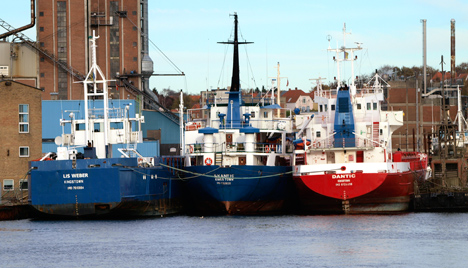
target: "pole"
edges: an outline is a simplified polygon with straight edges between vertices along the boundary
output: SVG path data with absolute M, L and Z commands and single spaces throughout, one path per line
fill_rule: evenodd
M 427 64 L 427 56 L 426 43 L 427 45 L 426 38 L 426 19 L 422 19 L 421 21 L 423 24 L 423 90 L 424 94 L 427 94 L 427 76 L 426 72 Z

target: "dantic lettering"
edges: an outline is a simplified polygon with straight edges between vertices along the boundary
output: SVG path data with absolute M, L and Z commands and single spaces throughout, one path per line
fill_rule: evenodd
M 333 176 L 332 174 L 332 179 L 347 179 L 356 178 L 356 174 L 334 174 Z

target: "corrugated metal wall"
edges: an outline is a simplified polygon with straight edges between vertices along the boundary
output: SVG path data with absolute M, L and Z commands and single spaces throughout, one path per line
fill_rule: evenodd
M 157 111 L 143 110 L 142 114 L 145 116 L 145 124 L 141 126 L 143 131 L 145 139 L 147 130 L 156 130 L 161 129 L 161 145 L 166 144 L 180 144 L 180 132 L 179 125 L 176 124 Z

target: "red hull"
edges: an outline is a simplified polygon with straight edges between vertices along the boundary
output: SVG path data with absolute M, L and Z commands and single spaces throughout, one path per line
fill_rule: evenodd
M 391 213 L 407 211 L 409 209 L 410 197 L 413 194 L 415 177 L 420 175 L 419 172 L 406 172 L 404 173 L 368 173 L 311 175 L 294 176 L 294 180 L 298 193 L 299 209 L 301 213 L 347 213 L 351 214 L 372 213 Z

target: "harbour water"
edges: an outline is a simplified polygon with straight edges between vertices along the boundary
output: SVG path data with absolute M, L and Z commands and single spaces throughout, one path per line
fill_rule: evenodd
M 177 216 L 164 218 L 112 221 L 51 221 L 25 220 L 0 222 L 0 267 L 466 267 L 468 258 L 468 213 L 409 213 L 396 215 L 356 216 L 324 216 L 206 217 Z

